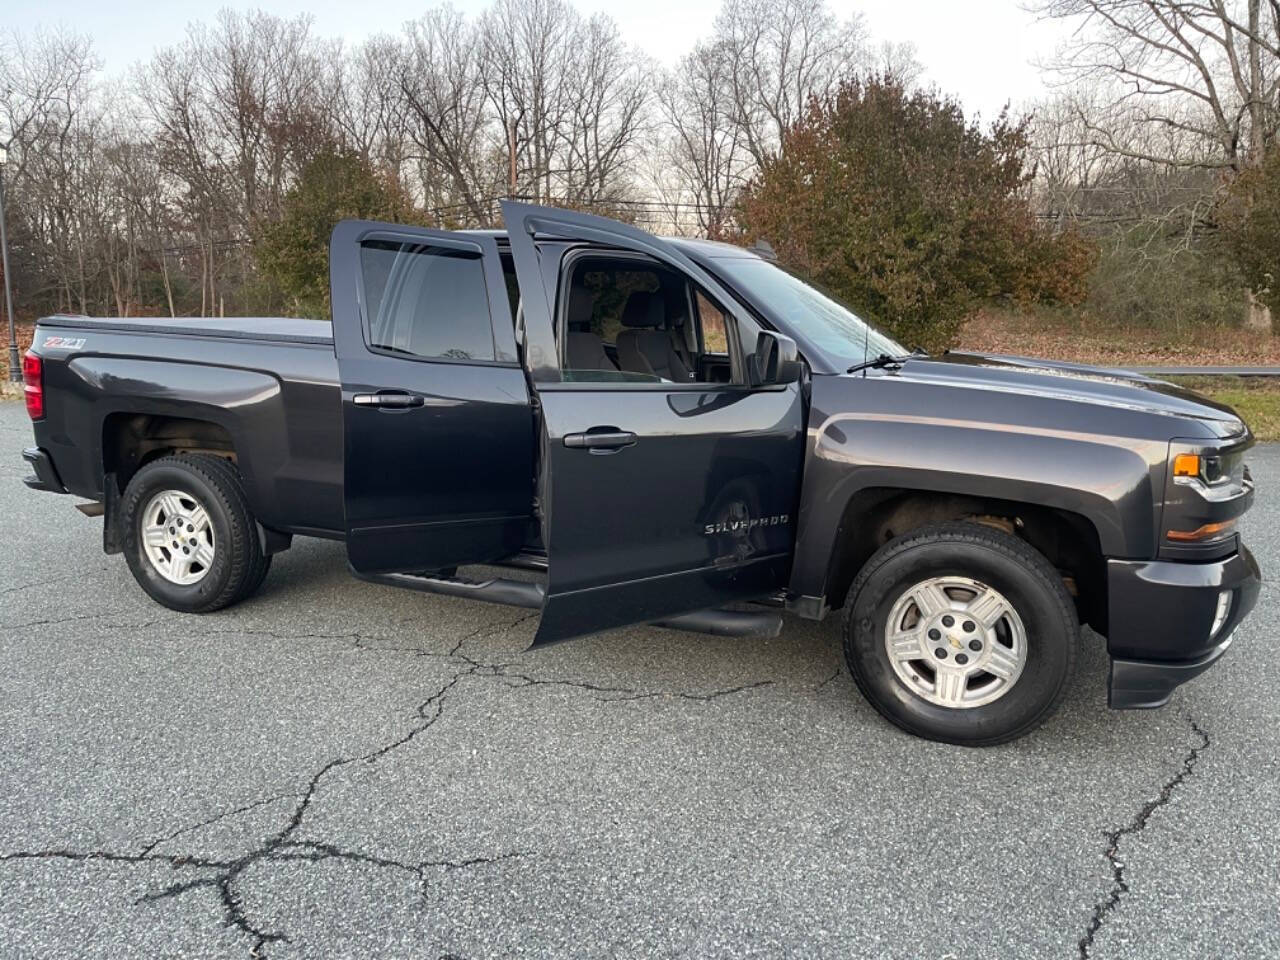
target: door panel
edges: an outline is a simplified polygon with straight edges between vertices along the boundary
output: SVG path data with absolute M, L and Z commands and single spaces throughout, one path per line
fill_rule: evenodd
M 549 579 L 536 645 L 627 624 L 641 623 L 769 593 L 785 585 L 790 568 L 795 506 L 801 467 L 799 396 L 795 389 L 764 391 L 707 385 L 705 389 L 635 390 L 545 388 L 539 392 L 545 424 L 549 482 L 544 489 Z M 576 445 L 573 438 L 607 427 L 635 435 L 627 444 L 605 449 Z
M 534 232 L 646 254 L 689 278 L 720 303 L 735 302 L 717 282 L 671 245 L 631 227 L 589 215 L 503 203 L 524 308 L 526 359 L 541 405 L 543 433 L 539 472 L 543 538 L 549 559 L 548 583 L 536 645 L 760 596 L 785 586 L 789 572 L 803 448 L 803 401 L 797 384 L 754 390 L 740 384 L 562 382 L 555 344 L 558 264 L 540 263 Z
M 531 527 L 534 438 L 531 408 L 524 371 L 515 363 L 509 313 L 496 246 L 490 238 L 364 222 L 344 222 L 335 230 L 330 249 L 334 332 L 342 388 L 345 472 L 344 489 L 348 559 L 355 570 L 366 573 L 427 571 L 495 559 L 518 551 Z

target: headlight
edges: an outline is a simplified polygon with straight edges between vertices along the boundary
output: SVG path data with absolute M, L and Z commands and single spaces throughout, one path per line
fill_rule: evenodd
M 1201 483 L 1212 487 L 1230 483 L 1235 479 L 1243 480 L 1244 465 L 1242 453 L 1220 454 L 1179 453 L 1174 456 L 1172 471 L 1175 482 L 1184 483 Z
M 1253 485 L 1244 462 L 1244 454 L 1252 444 L 1252 436 L 1223 443 L 1176 439 L 1170 442 L 1158 552 L 1166 558 L 1193 560 L 1220 553 L 1236 542 L 1238 520 L 1252 501 Z

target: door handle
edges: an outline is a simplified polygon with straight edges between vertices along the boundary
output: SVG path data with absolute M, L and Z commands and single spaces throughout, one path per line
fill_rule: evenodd
M 388 391 L 371 394 L 357 394 L 353 396 L 353 403 L 358 406 L 397 409 L 404 409 L 424 406 L 425 398 L 420 395 L 403 392 Z
M 635 432 L 615 430 L 567 434 L 563 440 L 565 446 L 571 448 L 598 450 L 618 449 L 633 445 L 638 441 Z

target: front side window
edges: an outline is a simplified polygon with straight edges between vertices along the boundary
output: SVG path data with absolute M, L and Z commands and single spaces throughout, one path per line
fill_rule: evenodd
M 726 356 L 713 368 L 699 351 L 699 312 L 692 309 L 691 285 L 684 275 L 659 264 L 630 258 L 580 257 L 568 268 L 560 294 L 561 312 L 558 326 L 563 374 L 566 381 L 670 383 L 727 382 L 730 374 Z M 716 351 L 712 344 L 716 334 L 709 332 L 706 352 L 727 353 L 727 344 Z M 719 314 L 719 342 L 724 343 L 724 317 Z
M 373 349 L 429 359 L 494 361 L 495 350 L 482 255 L 479 251 L 388 240 L 367 240 L 360 245 L 368 345 Z

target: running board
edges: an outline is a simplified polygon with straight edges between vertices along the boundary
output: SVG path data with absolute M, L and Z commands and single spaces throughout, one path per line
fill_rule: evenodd
M 722 636 L 748 636 L 777 637 L 783 628 L 781 613 L 770 611 L 733 610 L 710 608 L 653 622 L 651 626 Z
M 546 591 L 542 584 L 502 578 L 494 578 L 478 581 L 455 577 L 449 578 L 397 574 L 365 574 L 351 570 L 357 578 L 370 582 L 425 592 L 532 609 L 541 609 Z M 749 610 L 706 609 L 653 621 L 650 626 L 722 636 L 777 636 L 782 630 L 782 617 L 779 612 L 768 610 L 755 611 Z
M 352 570 L 353 574 L 360 579 L 375 583 L 415 590 L 422 592 L 466 598 L 505 605 L 536 609 L 542 606 L 544 589 L 541 584 L 502 578 L 495 578 L 479 581 L 456 577 L 433 577 L 394 573 L 388 574 L 365 574 Z

